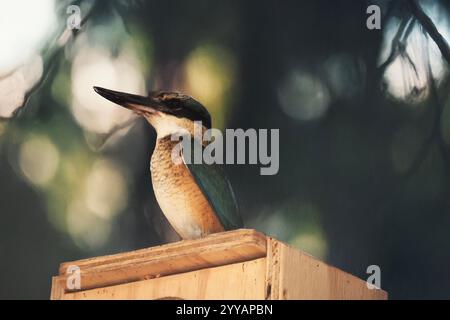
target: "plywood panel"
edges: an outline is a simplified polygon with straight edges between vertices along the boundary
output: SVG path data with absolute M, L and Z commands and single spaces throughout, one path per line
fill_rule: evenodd
M 168 298 L 199 299 L 380 299 L 387 299 L 387 293 L 382 290 L 371 290 L 367 288 L 366 282 L 343 271 L 328 265 L 307 254 L 253 230 L 244 229 L 215 234 L 202 239 L 177 242 L 161 246 L 113 255 L 69 262 L 61 264 L 59 276 L 53 277 L 51 299 L 145 299 Z M 66 279 L 65 271 L 71 265 L 77 265 L 81 271 L 81 289 L 76 292 L 65 291 Z
M 211 268 L 179 274 L 153 279 L 134 282 L 79 292 L 67 293 L 62 296 L 62 299 L 76 300 L 87 299 L 180 299 L 264 299 L 266 261 L 265 257 L 255 260 L 218 267 Z
M 107 256 L 62 263 L 60 267 L 60 277 L 64 278 L 68 267 L 72 265 L 79 266 L 81 273 L 81 290 L 101 287 L 153 278 L 200 269 L 207 268 L 256 259 L 266 256 L 266 236 L 254 230 L 243 229 L 227 232 L 214 234 L 204 238 L 195 240 L 188 240 L 150 248 Z M 65 283 L 62 279 L 60 283 Z
M 387 292 L 378 289 L 372 290 L 367 288 L 366 282 L 356 277 L 334 267 L 330 266 L 311 256 L 295 249 L 279 241 L 278 246 L 278 258 L 271 258 L 279 263 L 279 276 L 278 283 L 272 284 L 276 287 L 273 298 L 278 299 L 353 299 L 387 299 Z

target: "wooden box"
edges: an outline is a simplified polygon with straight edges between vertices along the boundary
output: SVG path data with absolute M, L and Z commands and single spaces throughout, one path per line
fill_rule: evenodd
M 279 241 L 254 230 L 241 229 L 212 235 L 198 240 L 187 240 L 145 249 L 112 255 L 62 263 L 60 267 L 58 276 L 53 277 L 51 299 L 243 299 L 387 299 L 387 293 L 379 289 L 368 289 L 366 282 L 316 259 Z M 78 288 L 70 290 L 68 277 L 73 277 L 74 273 L 67 274 L 68 269 L 73 272 L 74 265 L 79 277 Z

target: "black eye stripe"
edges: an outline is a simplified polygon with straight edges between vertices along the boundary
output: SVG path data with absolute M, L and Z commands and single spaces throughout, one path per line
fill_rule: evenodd
M 189 110 L 180 109 L 179 111 L 174 112 L 170 112 L 171 114 L 180 118 L 185 118 L 189 119 L 193 121 L 201 121 L 203 126 L 207 128 L 211 128 L 211 119 L 209 115 L 200 115 Z
M 193 121 L 201 121 L 204 126 L 211 129 L 211 118 L 209 113 L 205 107 L 199 102 L 189 96 L 176 93 L 164 92 L 165 93 L 160 93 L 154 96 L 164 108 L 166 113 L 171 114 L 180 118 L 185 118 L 189 119 Z

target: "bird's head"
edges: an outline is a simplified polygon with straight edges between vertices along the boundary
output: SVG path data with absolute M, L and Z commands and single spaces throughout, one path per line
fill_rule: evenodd
M 186 95 L 175 92 L 166 92 L 162 91 L 156 92 L 152 92 L 147 96 L 143 96 L 127 93 L 115 91 L 99 87 L 94 87 L 94 90 L 103 97 L 121 106 L 133 111 L 137 114 L 144 117 L 155 129 L 159 138 L 178 133 L 185 129 L 192 134 L 194 127 L 194 121 L 201 121 L 204 130 L 211 128 L 211 118 L 209 113 L 203 105 L 191 97 Z

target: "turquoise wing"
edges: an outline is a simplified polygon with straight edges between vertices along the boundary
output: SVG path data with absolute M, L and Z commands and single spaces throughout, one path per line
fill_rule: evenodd
M 195 164 L 193 160 L 193 152 L 192 150 L 190 159 L 193 161 L 186 161 L 185 154 L 184 152 L 182 153 L 184 162 L 205 196 L 211 205 L 225 230 L 237 229 L 243 227 L 242 217 L 241 217 L 233 190 L 229 181 L 220 164 L 213 164 L 209 165 L 204 163 L 200 164 Z M 192 138 L 191 149 L 194 150 L 194 144 L 201 145 Z

